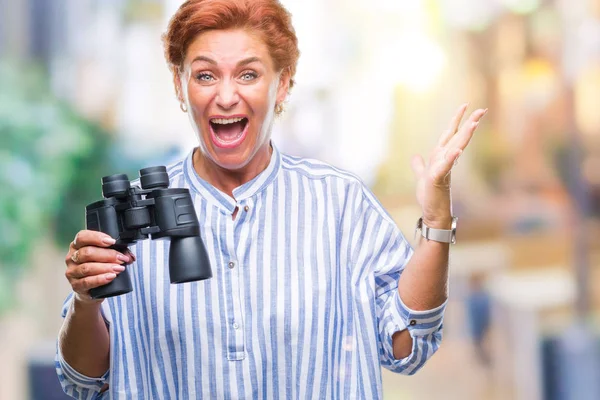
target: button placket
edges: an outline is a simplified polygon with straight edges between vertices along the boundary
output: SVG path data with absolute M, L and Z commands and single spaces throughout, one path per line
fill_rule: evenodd
M 244 218 L 247 218 L 249 213 L 252 211 L 253 207 L 253 202 L 251 198 L 247 198 L 249 199 L 245 199 L 238 203 L 239 210 L 244 216 Z
M 245 358 L 245 343 L 242 312 L 243 308 L 243 300 L 240 295 L 240 280 L 242 277 L 240 269 L 240 260 L 238 260 L 236 252 L 235 233 L 237 223 L 240 219 L 239 212 L 236 220 L 228 222 L 226 236 L 227 234 L 227 245 L 226 254 L 224 251 L 225 271 L 225 279 L 229 280 L 231 293 L 227 293 L 228 305 L 228 316 L 227 335 L 228 345 L 227 360 L 232 361 L 241 360 Z

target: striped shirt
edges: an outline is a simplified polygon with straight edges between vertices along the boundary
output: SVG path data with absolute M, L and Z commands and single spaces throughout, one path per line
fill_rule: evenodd
M 65 393 L 80 399 L 118 398 L 128 399 L 377 399 L 382 397 L 381 366 L 400 373 L 411 374 L 421 368 L 437 349 L 441 340 L 444 305 L 429 311 L 413 311 L 403 304 L 397 290 L 398 280 L 413 251 L 389 215 L 357 177 L 319 161 L 282 155 L 274 146 L 269 166 L 253 180 L 235 189 L 231 198 L 197 176 L 192 164 L 192 154 L 168 168 L 171 187 L 190 188 L 213 271 L 213 278 L 201 282 L 170 284 L 168 269 L 168 240 L 143 240 L 131 246 L 138 260 L 128 268 L 132 278 L 133 292 L 103 301 L 102 312 L 110 331 L 110 368 L 102 378 L 88 378 L 69 367 L 57 350 L 56 369 Z M 397 361 L 393 356 L 392 334 L 407 328 L 413 338 L 412 354 Z M 70 306 L 70 295 L 64 303 L 63 317 Z M 98 393 L 105 383 L 110 385 L 106 392 Z M 240 211 L 232 218 L 235 208 Z

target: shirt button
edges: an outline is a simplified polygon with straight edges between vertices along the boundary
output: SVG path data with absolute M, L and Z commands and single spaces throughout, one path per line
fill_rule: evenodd
M 229 268 L 232 269 L 235 267 L 235 263 L 234 261 L 230 261 L 228 264 Z
M 244 211 L 248 212 L 250 208 L 247 204 L 244 208 Z
M 238 328 L 239 330 L 239 324 L 235 323 L 233 324 L 233 328 L 237 330 Z
M 413 326 L 417 324 L 417 321 L 415 320 L 411 320 L 409 324 L 411 325 L 409 326 Z

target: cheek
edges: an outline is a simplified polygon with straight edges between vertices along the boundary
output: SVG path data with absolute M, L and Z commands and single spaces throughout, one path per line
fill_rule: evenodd
M 187 95 L 190 103 L 200 106 L 204 107 L 210 100 L 213 95 L 214 88 L 209 86 L 203 86 L 194 82 L 193 80 L 190 80 L 186 86 L 187 90 Z
M 190 115 L 198 126 L 209 122 L 205 121 L 208 112 L 210 102 L 207 98 L 207 96 L 201 93 L 190 93 L 189 98 L 189 103 L 188 107 L 192 115 Z
M 246 97 L 247 101 L 254 112 L 256 114 L 263 116 L 267 115 L 270 110 L 275 104 L 275 99 L 270 89 L 266 87 L 258 88 L 251 91 L 249 91 Z
M 189 100 L 190 103 L 197 107 L 204 107 L 204 106 L 207 102 L 207 95 L 206 91 L 201 88 L 194 87 L 192 86 L 188 92 Z

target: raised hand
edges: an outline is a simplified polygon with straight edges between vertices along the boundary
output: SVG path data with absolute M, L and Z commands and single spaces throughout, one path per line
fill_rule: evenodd
M 447 129 L 440 137 L 436 146 L 431 153 L 427 163 L 418 155 L 413 157 L 411 161 L 412 167 L 417 179 L 417 188 L 416 192 L 417 200 L 423 211 L 423 219 L 427 226 L 440 229 L 450 229 L 452 215 L 451 204 L 451 171 L 462 153 L 468 145 L 482 117 L 487 113 L 487 109 L 479 109 L 473 112 L 464 124 L 459 126 L 469 104 L 464 104 L 458 110 Z

